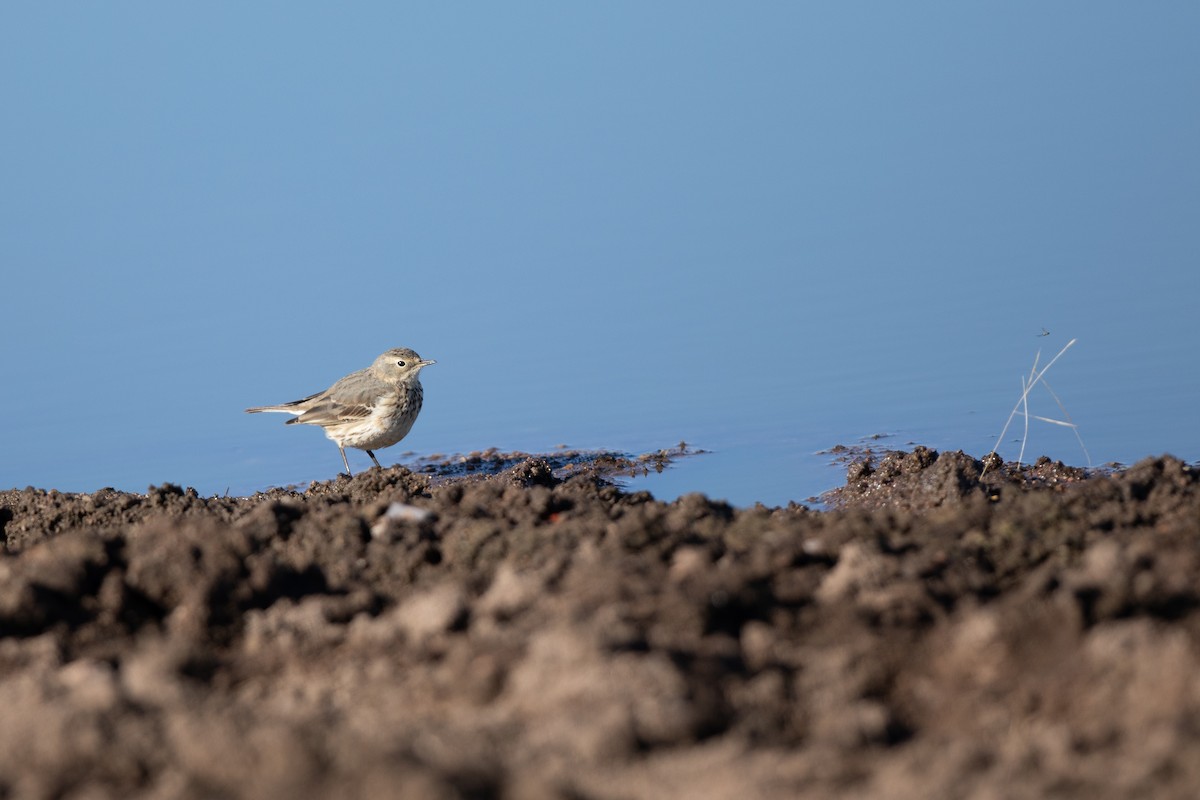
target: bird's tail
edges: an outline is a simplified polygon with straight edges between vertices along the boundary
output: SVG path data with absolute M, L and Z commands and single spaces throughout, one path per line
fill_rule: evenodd
M 308 403 L 317 397 L 322 393 L 318 393 L 298 400 L 282 404 L 269 406 L 256 407 L 245 409 L 246 413 L 276 412 L 281 413 L 287 413 L 299 415 L 305 412 L 308 408 Z
M 274 412 L 297 414 L 303 413 L 302 410 L 291 407 L 287 403 L 286 405 L 257 407 L 245 409 L 246 413 Z

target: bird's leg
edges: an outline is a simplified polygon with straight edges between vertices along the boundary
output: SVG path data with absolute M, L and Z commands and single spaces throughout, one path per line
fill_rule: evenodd
M 342 456 L 343 460 L 346 470 L 348 476 L 352 477 L 352 473 L 349 467 L 345 452 L 343 447 L 339 444 L 339 450 Z
M 371 450 L 364 451 L 369 455 L 371 459 L 374 463 L 376 467 L 382 469 L 380 464 Z

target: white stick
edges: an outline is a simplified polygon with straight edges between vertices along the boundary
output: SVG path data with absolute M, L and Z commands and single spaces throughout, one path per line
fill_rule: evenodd
M 1042 383 L 1063 412 L 1069 424 L 1068 426 L 1072 428 L 1083 452 L 1089 469 L 1092 467 L 1092 462 L 1088 451 L 1084 443 L 1076 425 L 1072 421 L 1069 413 L 1056 394 L 1049 385 L 1047 381 L 1043 378 Z M 1068 424 L 1066 423 L 1055 423 L 1058 424 Z
M 1026 438 L 1028 423 L 1027 400 L 1028 393 L 1037 382 L 1042 380 L 1044 375 L 1055 362 L 1072 346 L 1076 343 L 1077 339 L 1073 338 L 1038 372 L 1037 365 L 1040 358 L 1040 350 L 1036 353 L 1033 367 L 1031 371 L 1031 379 L 1027 385 L 1022 375 L 1022 383 L 1023 388 L 1021 396 L 1015 405 L 1006 422 L 991 452 L 995 453 L 1003 439 L 1014 417 L 1024 404 L 1026 411 Z M 1025 439 L 1022 440 L 1021 456 L 1023 457 Z M 1018 457 L 1018 465 L 1022 458 Z M 986 471 L 986 466 L 981 474 Z
M 1024 431 L 1021 442 L 1021 446 L 1016 464 L 1017 463 L 1018 468 L 1023 461 L 1023 455 L 1028 436 L 1029 417 L 1027 399 L 1030 386 L 1025 384 L 1024 378 L 1022 375 L 1022 385 L 1023 389 L 1021 397 L 1022 401 L 1024 421 Z

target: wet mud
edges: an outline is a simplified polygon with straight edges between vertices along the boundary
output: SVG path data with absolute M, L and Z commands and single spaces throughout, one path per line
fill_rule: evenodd
M 662 467 L 672 456 L 478 454 L 242 498 L 207 497 L 167 484 L 140 495 L 106 490 L 84 495 L 32 489 L 0 492 L 0 797 L 106 798 L 395 797 L 426 798 L 1042 798 L 1193 797 L 1200 782 L 1200 470 L 1170 457 L 1148 459 L 1116 474 L 1091 474 L 1047 461 L 1023 468 L 919 448 L 856 462 L 826 508 L 733 508 L 694 494 L 666 504 L 613 485 L 612 475 Z

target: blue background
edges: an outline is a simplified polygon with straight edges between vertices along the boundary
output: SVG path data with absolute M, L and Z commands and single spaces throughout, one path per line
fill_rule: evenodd
M 315 429 L 282 428 L 283 417 L 243 415 L 242 408 L 309 395 L 396 345 L 440 362 L 424 372 L 427 405 L 410 438 L 381 457 L 559 445 L 647 450 L 686 441 L 713 451 L 645 484 L 663 497 L 697 489 L 738 502 L 799 500 L 840 481 L 816 450 L 883 432 L 887 447 L 919 442 L 984 454 L 992 447 L 1039 348 L 1043 362 L 1072 338 L 1080 340 L 1047 375 L 1097 463 L 1165 452 L 1200 458 L 1195 306 L 1200 295 L 1200 7 L 1193 3 L 789 3 L 417 4 L 212 3 L 6 4 L 0 12 L 0 299 L 0 486 L 137 489 L 167 481 L 234 493 L 331 477 L 342 467 L 335 447 Z M 1070 430 L 1034 422 L 1027 452 L 1086 462 Z M 1063 416 L 1046 393 L 1035 394 L 1035 414 Z M 1012 430 L 1000 452 L 1016 457 Z

